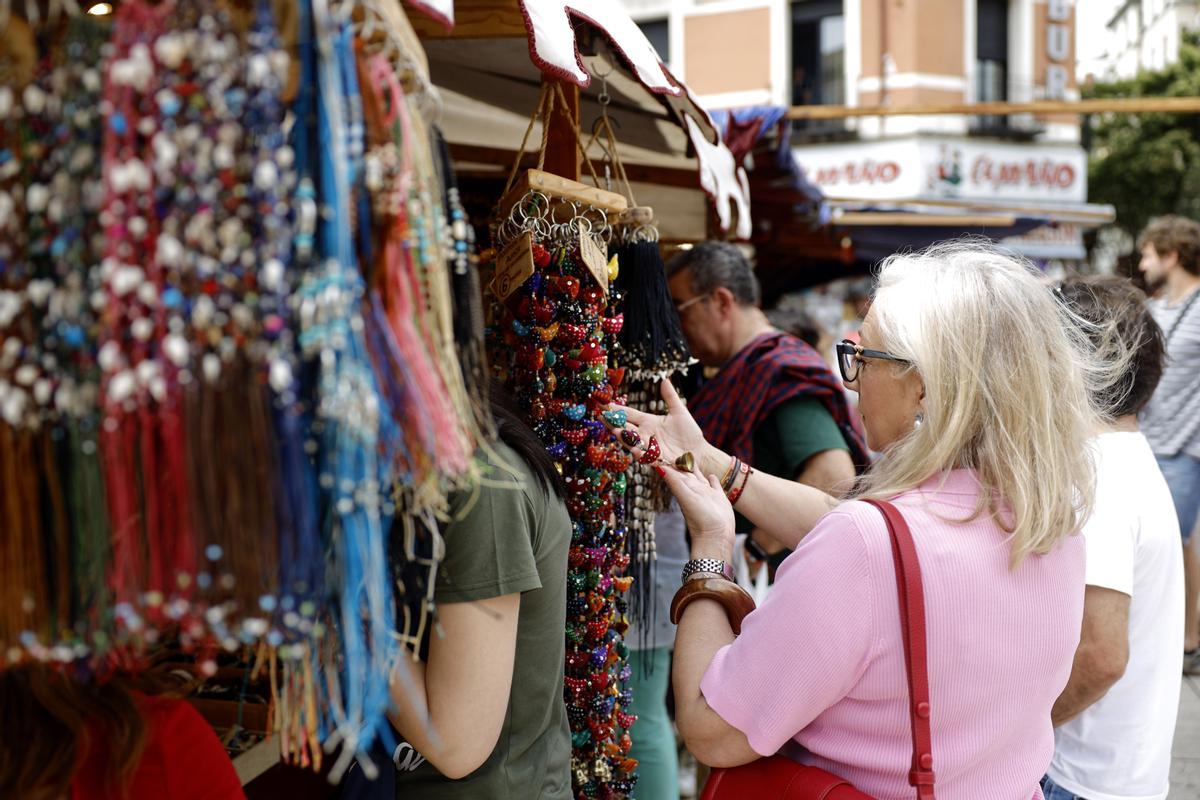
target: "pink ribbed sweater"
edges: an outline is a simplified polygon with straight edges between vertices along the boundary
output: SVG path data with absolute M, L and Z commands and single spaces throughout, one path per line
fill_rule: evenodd
M 1027 800 L 1042 797 L 1038 786 L 1055 748 L 1049 711 L 1068 679 L 1080 632 L 1084 592 L 1084 548 L 1081 536 L 1071 536 L 1048 555 L 1028 557 L 1015 571 L 1009 569 L 1009 543 L 1003 530 L 987 516 L 965 524 L 946 520 L 970 516 L 980 488 L 971 471 L 953 471 L 893 500 L 907 519 L 918 549 L 926 601 L 934 767 L 938 800 Z M 781 567 L 767 601 L 744 620 L 741 637 L 717 653 L 700 686 L 707 701 L 722 718 L 746 734 L 756 752 L 772 755 L 792 738 L 808 752 L 800 759 L 850 779 L 860 790 L 883 800 L 915 797 L 907 781 L 912 752 L 905 671 L 890 540 L 881 513 L 863 502 L 847 502 L 825 516 Z

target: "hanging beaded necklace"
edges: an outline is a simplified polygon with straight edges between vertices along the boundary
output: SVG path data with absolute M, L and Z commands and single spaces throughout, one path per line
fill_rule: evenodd
M 351 220 L 352 189 L 362 152 L 362 126 L 349 99 L 357 95 L 349 26 L 332 14 L 324 0 L 305 0 L 301 15 L 312 15 L 318 93 L 316 97 L 320 193 L 330 212 L 319 215 L 317 244 L 322 263 L 301 283 L 301 348 L 318 363 L 316 417 L 322 442 L 318 481 L 329 508 L 328 518 L 332 553 L 340 568 L 336 619 L 339 646 L 336 657 L 325 660 L 323 676 L 334 726 L 325 746 L 341 745 L 341 753 L 330 774 L 335 781 L 357 755 L 361 759 L 385 724 L 383 713 L 388 704 L 388 678 L 396 647 L 389 634 L 393 626 L 384 537 L 391 516 L 382 499 L 393 478 L 389 464 L 377 456 L 382 426 L 388 423 L 363 339 L 364 323 L 361 313 L 364 288 L 356 265 Z

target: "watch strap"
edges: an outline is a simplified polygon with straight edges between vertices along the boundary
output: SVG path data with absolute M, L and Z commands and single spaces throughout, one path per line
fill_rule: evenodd
M 681 581 L 686 582 L 692 573 L 703 572 L 709 572 L 722 575 L 731 582 L 735 580 L 734 572 L 732 564 L 721 560 L 704 558 L 689 560 L 684 566 L 681 576 Z

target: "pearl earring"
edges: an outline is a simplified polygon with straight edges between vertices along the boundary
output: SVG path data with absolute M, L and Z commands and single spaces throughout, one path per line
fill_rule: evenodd
M 923 412 L 918 411 L 915 416 L 914 421 L 914 430 L 919 429 L 922 425 L 924 420 L 924 416 Z

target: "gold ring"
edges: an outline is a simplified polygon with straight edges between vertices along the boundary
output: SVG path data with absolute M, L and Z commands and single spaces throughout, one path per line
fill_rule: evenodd
M 681 471 L 692 472 L 695 466 L 695 460 L 693 454 L 690 452 L 685 452 L 675 459 L 674 466 Z

